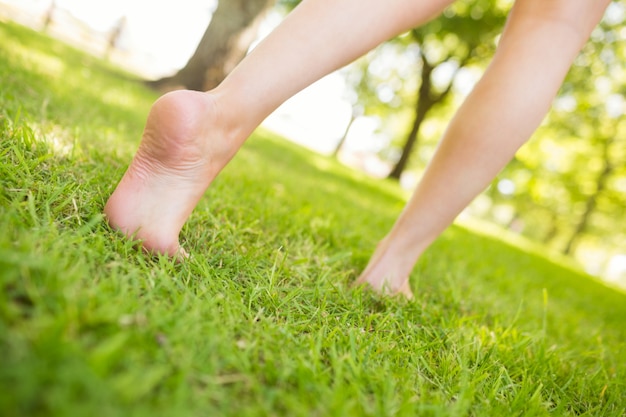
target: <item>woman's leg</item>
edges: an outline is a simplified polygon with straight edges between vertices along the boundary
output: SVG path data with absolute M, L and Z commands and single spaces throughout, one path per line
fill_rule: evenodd
M 207 187 L 257 126 L 284 101 L 316 80 L 350 62 L 382 42 L 426 21 L 439 13 L 451 0 L 304 0 L 283 22 L 278 28 L 244 59 L 219 87 L 208 93 L 181 91 L 168 94 L 157 100 L 151 109 L 137 154 L 104 208 L 109 223 L 127 236 L 141 241 L 146 250 L 171 255 L 181 255 L 178 237 L 181 228 Z
M 492 63 L 451 122 L 418 187 L 391 231 L 380 244 L 357 283 L 367 283 L 377 291 L 391 293 L 402 293 L 412 296 L 408 281 L 409 274 L 423 251 L 492 180 L 536 129 L 547 112 L 573 60 L 602 16 L 610 0 L 517 0 L 512 10 Z

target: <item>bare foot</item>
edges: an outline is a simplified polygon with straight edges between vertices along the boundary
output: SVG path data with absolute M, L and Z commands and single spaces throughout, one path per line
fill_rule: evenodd
M 139 148 L 131 164 L 104 208 L 109 224 L 129 238 L 139 241 L 148 252 L 177 256 L 185 255 L 179 244 L 179 233 L 183 225 L 213 179 L 232 157 L 237 149 L 232 136 L 219 116 L 216 101 L 210 93 L 181 90 L 166 94 L 155 102 L 150 112 Z
M 353 283 L 356 285 L 368 285 L 374 292 L 384 295 L 402 295 L 409 299 L 413 299 L 413 294 L 409 284 L 409 275 L 413 267 L 414 263 L 407 259 L 398 251 L 394 251 L 391 247 L 389 238 L 385 238 L 377 247 L 367 266 L 358 279 Z

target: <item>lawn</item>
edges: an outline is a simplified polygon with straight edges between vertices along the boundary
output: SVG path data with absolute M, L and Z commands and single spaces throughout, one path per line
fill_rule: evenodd
M 383 298 L 349 286 L 402 207 L 406 197 L 396 184 L 373 179 L 259 129 L 210 188 L 182 232 L 183 245 L 193 256 L 183 264 L 144 254 L 107 227 L 101 211 L 136 148 L 150 104 L 158 97 L 130 74 L 15 24 L 0 24 L 0 416 L 532 416 L 551 415 L 626 416 L 626 294 L 606 287 L 583 273 L 493 237 L 453 226 L 428 250 L 411 277 L 416 301 Z

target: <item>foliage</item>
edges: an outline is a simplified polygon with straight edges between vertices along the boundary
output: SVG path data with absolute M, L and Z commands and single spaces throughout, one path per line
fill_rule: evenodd
M 0 230 L 0 415 L 11 416 L 370 415 L 585 415 L 624 416 L 626 400 L 625 330 L 626 296 L 544 258 L 459 227 L 451 228 L 428 252 L 411 278 L 418 297 L 416 302 L 382 299 L 348 286 L 377 239 L 387 230 L 405 200 L 395 184 L 376 181 L 259 130 L 207 193 L 183 231 L 184 244 L 193 257 L 182 264 L 146 255 L 105 227 L 100 211 L 130 158 L 154 94 L 96 60 L 16 25 L 2 23 L 0 59 Z
M 473 209 L 473 213 L 515 230 L 530 238 L 575 257 L 599 274 L 613 255 L 623 253 L 626 240 L 626 226 L 620 221 L 626 203 L 624 158 L 626 153 L 624 125 L 626 79 L 622 64 L 626 58 L 623 24 L 626 13 L 623 3 L 615 2 L 609 7 L 606 17 L 576 61 L 544 125 L 497 179 Z M 414 154 L 414 162 L 408 166 L 419 171 L 431 157 L 446 124 L 467 88 L 454 80 L 467 69 L 480 73 L 494 52 L 495 42 L 505 20 L 511 2 L 456 1 L 437 19 L 381 46 L 345 71 L 347 83 L 355 92 L 352 102 L 357 114 L 380 119 L 382 135 L 392 139 L 380 146 L 383 159 L 399 162 L 391 176 L 400 176 L 410 155 Z M 413 151 L 411 142 L 419 140 L 420 145 Z M 589 262 L 590 253 L 595 259 Z
M 357 99 L 353 100 L 355 106 L 363 109 L 358 112 L 370 116 L 376 116 L 390 123 L 394 128 L 390 135 L 395 136 L 390 149 L 385 149 L 385 154 L 391 157 L 395 166 L 389 177 L 399 178 L 407 166 L 421 132 L 422 125 L 427 123 L 438 107 L 446 105 L 458 74 L 467 66 L 482 67 L 494 50 L 496 36 L 500 33 L 509 8 L 507 4 L 501 5 L 485 0 L 466 0 L 453 3 L 441 16 L 386 43 L 366 56 L 363 61 L 352 67 L 347 76 L 348 84 L 357 92 Z M 398 116 L 402 117 L 405 125 L 401 133 L 396 130 Z M 451 109 L 447 106 L 448 115 Z M 430 137 L 431 142 L 436 138 Z
M 623 161 L 626 157 L 626 127 L 624 94 L 626 90 L 626 78 L 622 64 L 626 58 L 623 26 L 625 7 L 619 3 L 614 3 L 573 66 L 545 123 L 534 139 L 521 150 L 516 159 L 496 181 L 489 194 L 495 201 L 494 209 L 509 207 L 508 215 L 501 220 L 506 223 L 515 222 L 522 233 L 536 240 L 545 242 L 562 251 L 582 255 L 586 251 L 602 249 L 610 254 L 623 249 L 626 241 L 626 226 L 620 221 L 626 204 L 625 190 L 626 172 Z M 514 191 L 502 193 L 497 186 L 500 181 L 511 181 Z
M 277 0 L 277 5 L 283 7 L 287 10 L 291 10 L 297 6 L 301 1 L 302 0 Z

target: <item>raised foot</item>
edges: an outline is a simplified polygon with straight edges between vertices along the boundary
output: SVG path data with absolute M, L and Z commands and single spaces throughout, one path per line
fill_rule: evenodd
M 210 94 L 191 91 L 176 91 L 160 97 L 151 108 L 138 151 L 120 182 L 106 204 L 104 210 L 110 225 L 128 238 L 140 241 L 143 248 L 150 252 L 175 256 L 184 254 L 179 243 L 179 232 L 208 186 L 234 153 L 231 139 L 218 116 L 216 101 Z

